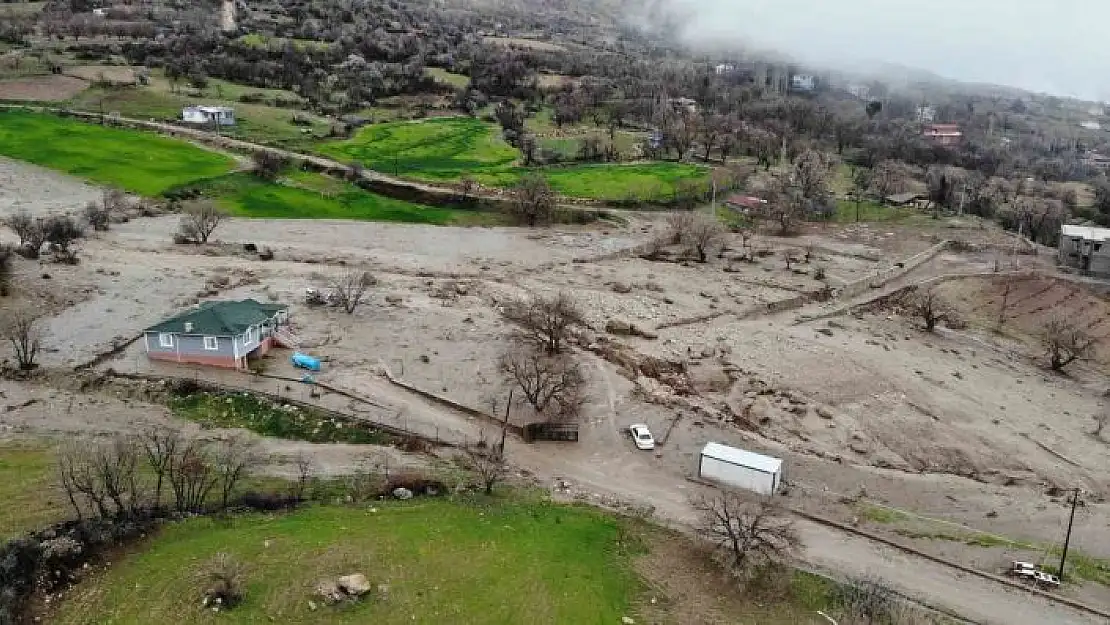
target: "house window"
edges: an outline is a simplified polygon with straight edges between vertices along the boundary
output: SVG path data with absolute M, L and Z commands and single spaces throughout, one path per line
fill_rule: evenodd
M 254 342 L 254 327 L 248 327 L 244 333 L 244 343 L 247 344 Z
M 169 333 L 159 333 L 159 343 L 160 347 L 167 348 L 173 348 L 174 344 L 173 335 Z
M 211 337 L 207 336 L 203 338 L 204 344 L 204 349 L 211 351 L 218 350 L 218 341 L 217 337 Z
M 1102 246 L 1102 244 L 1100 243 L 1095 243 L 1094 246 L 1094 251 L 1097 252 L 1101 250 Z

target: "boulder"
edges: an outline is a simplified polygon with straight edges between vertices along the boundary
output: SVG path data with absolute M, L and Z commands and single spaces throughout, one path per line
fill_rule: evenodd
M 356 573 L 340 577 L 337 581 L 337 585 L 340 590 L 347 595 L 353 597 L 359 597 L 368 593 L 371 589 L 371 585 L 366 576 L 360 573 Z
M 325 605 L 331 605 L 337 603 L 346 599 L 346 595 L 335 581 L 330 580 L 326 580 L 318 583 L 314 592 L 322 598 Z
M 749 410 L 748 414 L 751 420 L 760 423 L 765 423 L 770 420 L 772 411 L 772 404 L 764 397 L 759 397 L 754 401 Z
M 413 498 L 413 492 L 405 487 L 400 487 L 393 490 L 392 494 L 396 499 L 403 500 L 407 500 Z
M 835 415 L 832 409 L 828 406 L 822 404 L 817 406 L 815 411 L 820 418 L 827 419 L 833 419 Z
M 404 299 L 402 295 L 391 294 L 384 297 L 386 302 L 392 305 L 398 305 L 402 303 Z
M 614 292 L 621 294 L 627 294 L 632 292 L 632 288 L 629 284 L 621 282 L 614 282 L 611 287 Z
M 605 330 L 609 334 L 630 336 L 633 335 L 634 326 L 629 322 L 618 319 L 611 319 L 606 323 Z

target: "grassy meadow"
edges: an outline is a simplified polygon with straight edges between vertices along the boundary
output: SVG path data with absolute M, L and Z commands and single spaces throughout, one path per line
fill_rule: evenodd
M 0 543 L 19 534 L 65 518 L 70 511 L 64 501 L 64 495 L 55 486 L 54 454 L 48 446 L 40 444 L 4 442 L 0 446 L 0 501 L 5 502 L 0 508 Z
M 516 165 L 520 153 L 504 141 L 496 125 L 473 118 L 454 117 L 412 122 L 385 123 L 368 126 L 349 139 L 321 144 L 316 150 L 339 161 L 358 161 L 368 168 L 392 175 L 437 183 L 450 183 L 468 174 L 487 186 L 508 187 L 516 183 L 530 170 Z M 687 180 L 704 180 L 707 169 L 691 164 L 660 162 L 643 164 L 583 164 L 540 168 L 535 170 L 543 174 L 557 191 L 566 196 L 611 201 L 665 199 L 674 194 L 677 183 Z
M 142 552 L 128 557 L 72 591 L 54 619 L 61 624 L 209 623 L 229 619 L 237 623 L 460 623 L 601 624 L 618 623 L 629 613 L 642 588 L 629 560 L 641 547 L 623 534 L 621 522 L 594 510 L 535 502 L 500 501 L 467 503 L 442 500 L 423 500 L 407 502 L 382 502 L 372 507 L 314 507 L 283 515 L 253 515 L 223 519 L 195 519 L 167 526 Z M 225 551 L 246 565 L 246 599 L 231 615 L 221 616 L 199 607 L 204 582 L 197 575 L 205 562 Z M 317 581 L 354 572 L 365 572 L 374 586 L 388 584 L 388 598 L 312 610 L 308 604 Z
M 131 192 L 151 196 L 157 195 L 172 187 L 204 178 L 221 175 L 231 170 L 235 162 L 230 157 L 203 149 L 184 142 L 138 131 L 108 127 L 47 115 L 14 110 L 0 110 L 0 155 L 58 170 L 99 183 L 117 186 Z

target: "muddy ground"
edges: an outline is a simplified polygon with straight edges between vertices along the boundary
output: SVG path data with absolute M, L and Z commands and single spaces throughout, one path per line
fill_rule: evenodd
M 1074 368 L 1070 377 L 1047 373 L 1036 360 L 1034 305 L 1014 305 L 1007 336 L 977 324 L 925 334 L 915 320 L 883 308 L 849 311 L 883 290 L 772 314 L 766 305 L 820 289 L 819 267 L 832 290 L 907 259 L 946 239 L 964 241 L 887 286 L 889 290 L 945 274 L 991 274 L 996 268 L 1053 272 L 1050 253 L 1015 257 L 1012 237 L 976 222 L 936 220 L 914 226 L 828 225 L 791 239 L 757 235 L 757 262 L 735 260 L 744 251 L 739 235 L 731 236 L 726 253 L 707 262 L 652 262 L 624 252 L 666 230 L 662 216 L 629 215 L 627 224 L 531 231 L 501 228 L 444 228 L 370 223 L 232 220 L 217 229 L 215 243 L 204 247 L 172 245 L 175 217 L 136 218 L 84 241 L 79 266 L 62 266 L 46 261 L 17 261 L 16 295 L 1 303 L 37 302 L 48 312 L 43 367 L 57 373 L 84 366 L 96 371 L 197 376 L 278 393 L 304 394 L 297 384 L 149 363 L 137 338 L 141 329 L 202 300 L 249 297 L 288 304 L 303 349 L 326 361 L 319 379 L 376 402 L 376 406 L 331 394 L 324 398 L 330 408 L 353 411 L 448 439 L 474 440 L 493 426 L 392 387 L 383 372 L 479 410 L 501 409 L 506 391 L 496 363 L 513 330 L 498 310 L 511 296 L 566 290 L 580 301 L 590 327 L 577 336 L 575 353 L 591 379 L 579 445 L 510 445 L 517 463 L 537 473 L 610 490 L 658 507 L 684 510 L 700 447 L 711 439 L 784 457 L 792 504 L 894 535 L 986 570 L 997 570 L 1014 557 L 1045 558 L 1016 547 L 978 547 L 938 537 L 954 529 L 909 532 L 897 523 L 874 521 L 873 502 L 1044 546 L 1060 542 L 1066 514 L 1063 489 L 1082 487 L 1086 504 L 1077 519 L 1072 548 L 1110 559 L 1105 443 L 1091 435 L 1093 415 L 1104 409 L 1105 367 L 1096 362 Z M 107 432 L 168 415 L 109 399 L 87 410 L 59 409 L 58 402 L 91 402 L 87 393 L 6 381 L 4 402 L 15 407 L 23 393 L 60 394 L 56 400 L 0 412 L 0 424 L 11 433 Z M 78 210 L 97 190 L 35 168 L 0 160 L 0 214 L 22 206 L 39 211 Z M 370 270 L 379 280 L 367 303 L 353 314 L 303 304 L 304 291 L 351 267 Z M 983 318 L 996 291 L 990 279 L 945 282 L 944 293 Z M 629 370 L 647 355 L 675 364 L 687 373 L 661 382 Z M 662 443 L 654 453 L 636 452 L 622 430 L 632 422 L 646 422 Z M 363 452 L 312 447 L 336 472 L 357 464 Z M 1087 291 L 1069 296 L 1093 319 L 1106 317 L 1106 300 Z M 611 320 L 626 321 L 659 336 L 653 339 L 606 336 Z M 1066 591 L 1110 607 L 1110 591 L 1088 584 Z M 266 360 L 267 374 L 296 376 L 281 349 Z M 275 259 L 265 263 L 243 249 L 246 242 L 275 250 Z M 1021 287 L 1031 297 L 1053 280 L 1039 278 Z M 850 312 L 817 321 L 804 320 L 836 309 Z M 521 423 L 533 416 L 514 406 L 512 418 Z M 785 250 L 800 258 L 786 269 Z

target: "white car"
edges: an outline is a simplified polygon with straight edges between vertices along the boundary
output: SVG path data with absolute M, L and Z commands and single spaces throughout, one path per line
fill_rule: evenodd
M 1038 586 L 1056 588 L 1060 587 L 1060 581 L 1056 576 L 1039 571 L 1034 574 L 1033 579 Z
M 1033 579 L 1038 572 L 1036 566 L 1032 563 L 1020 561 L 1012 561 L 1009 573 L 1014 576 L 1029 579 Z
M 629 427 L 629 431 L 637 448 L 641 450 L 653 450 L 655 447 L 655 441 L 647 426 L 643 424 L 634 424 Z

